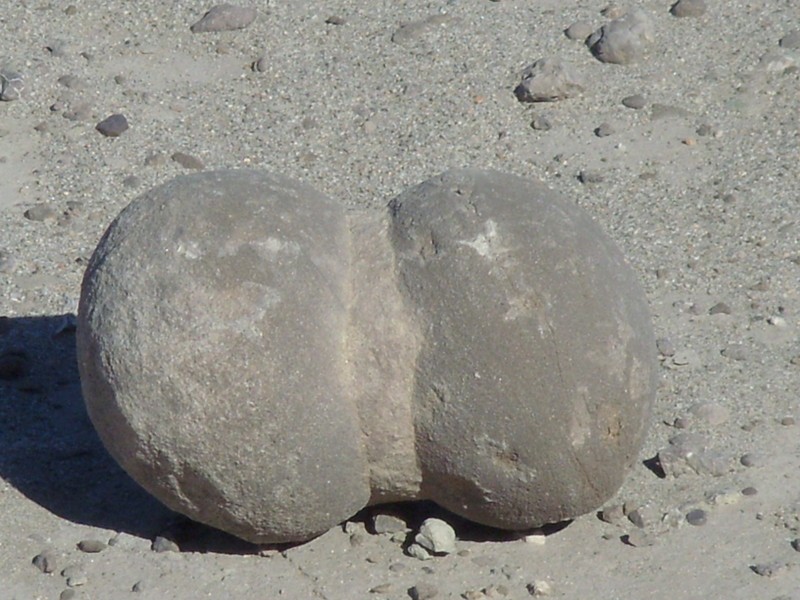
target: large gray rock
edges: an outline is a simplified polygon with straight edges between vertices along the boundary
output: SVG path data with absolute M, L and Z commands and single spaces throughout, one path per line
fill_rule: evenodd
M 616 491 L 642 444 L 655 388 L 655 348 L 646 302 L 634 276 L 615 246 L 581 210 L 540 184 L 494 171 L 450 171 L 402 194 L 390 203 L 388 212 L 346 212 L 345 206 L 285 177 L 253 171 L 217 171 L 181 177 L 146 194 L 124 210 L 102 238 L 84 277 L 78 325 L 79 365 L 88 412 L 110 452 L 138 482 L 174 510 L 254 542 L 301 541 L 317 535 L 367 505 L 396 500 L 431 499 L 468 519 L 508 529 L 526 529 L 595 510 Z
M 642 58 L 654 40 L 653 26 L 652 21 L 644 11 L 636 9 L 604 25 L 587 39 L 586 43 L 596 58 L 604 63 L 625 64 L 636 62 Z

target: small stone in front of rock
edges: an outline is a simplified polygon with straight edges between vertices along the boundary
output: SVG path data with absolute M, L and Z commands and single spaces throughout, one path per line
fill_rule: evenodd
M 432 584 L 426 582 L 422 582 L 415 585 L 408 590 L 408 594 L 412 600 L 428 600 L 437 596 L 438 594 L 438 589 Z
M 55 554 L 49 550 L 45 550 L 34 557 L 31 563 L 35 566 L 43 573 L 48 574 L 54 572 L 56 569 L 56 562 L 57 562 Z
M 593 33 L 593 29 L 590 23 L 579 21 L 573 23 L 564 30 L 566 37 L 572 40 L 578 40 L 583 41 L 590 35 Z
M 625 107 L 637 110 L 643 108 L 646 104 L 646 100 L 644 96 L 640 94 L 634 94 L 626 97 L 622 99 L 622 103 Z
M 415 542 L 427 550 L 435 554 L 449 554 L 456 551 L 455 543 L 456 539 L 455 532 L 451 526 L 443 520 L 434 518 L 429 518 L 424 521 L 415 537 Z
M 255 9 L 251 7 L 242 7 L 229 4 L 222 4 L 212 7 L 209 11 L 204 14 L 202 18 L 190 27 L 191 33 L 202 33 L 237 30 L 246 28 L 255 20 L 257 13 Z
M 704 0 L 679 0 L 671 7 L 670 11 L 673 16 L 681 18 L 684 17 L 695 17 L 702 16 L 707 10 Z
M 371 523 L 373 532 L 377 534 L 404 532 L 408 530 L 408 526 L 405 520 L 396 515 L 382 512 L 372 515 Z
M 152 550 L 158 553 L 165 552 L 180 552 L 178 545 L 173 541 L 165 537 L 161 536 L 157 536 L 154 540 L 151 546 Z
M 96 539 L 87 539 L 79 542 L 78 547 L 82 552 L 89 553 L 98 553 L 105 549 L 108 546 L 103 542 Z
M 584 90 L 584 85 L 579 75 L 570 65 L 560 58 L 551 57 L 538 60 L 525 69 L 522 75 L 522 81 L 513 91 L 520 102 L 546 102 L 557 101 L 575 96 Z
M 95 129 L 103 135 L 107 137 L 118 137 L 129 128 L 127 120 L 124 115 L 118 113 L 111 115 L 96 125 Z
M 690 510 L 686 515 L 686 521 L 690 524 L 694 526 L 702 526 L 706 524 L 707 520 L 707 514 L 704 510 L 700 509 Z
M 188 154 L 181 152 L 174 152 L 170 158 L 184 168 L 196 170 L 201 170 L 205 168 L 205 166 L 200 159 Z

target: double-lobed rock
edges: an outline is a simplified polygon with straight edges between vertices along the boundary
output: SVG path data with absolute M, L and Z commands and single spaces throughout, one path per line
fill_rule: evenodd
M 79 368 L 88 412 L 108 450 L 135 480 L 175 511 L 257 543 L 303 541 L 321 533 L 370 504 L 427 498 L 466 518 L 503 529 L 526 529 L 580 515 L 601 506 L 618 488 L 641 447 L 655 391 L 655 347 L 646 301 L 633 273 L 612 241 L 574 204 L 535 182 L 495 171 L 451 170 L 401 194 L 383 211 L 355 211 L 307 186 L 277 174 L 245 170 L 211 171 L 176 178 L 131 203 L 109 227 L 95 251 L 84 278 L 78 321 Z

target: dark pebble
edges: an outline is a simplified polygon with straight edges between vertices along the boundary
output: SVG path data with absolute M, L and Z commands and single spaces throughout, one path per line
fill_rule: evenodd
M 183 167 L 188 169 L 201 170 L 205 168 L 205 165 L 198 158 L 182 152 L 175 152 L 171 157 L 171 159 Z
M 340 16 L 333 15 L 326 18 L 325 23 L 332 25 L 342 25 L 346 24 L 346 19 Z
M 131 591 L 134 592 L 141 592 L 146 591 L 147 587 L 143 581 L 138 581 L 132 586 Z
M 704 510 L 700 509 L 696 509 L 691 511 L 686 514 L 686 521 L 690 524 L 696 526 L 702 526 L 706 524 L 707 520 L 707 514 Z
M 96 125 L 96 130 L 106 137 L 118 137 L 129 128 L 128 122 L 124 115 L 116 113 L 111 115 Z
M 408 589 L 408 594 L 412 600 L 427 600 L 435 597 L 438 593 L 438 589 L 433 584 L 427 583 L 420 583 Z
M 78 547 L 82 552 L 89 553 L 96 553 L 100 552 L 108 546 L 103 542 L 96 539 L 87 539 L 79 542 Z
M 790 417 L 784 417 L 780 420 L 780 424 L 784 426 L 790 426 L 795 425 L 795 420 L 794 418 L 789 416 Z
M 752 467 L 759 466 L 762 462 L 759 456 L 751 453 L 747 453 L 742 455 L 740 459 L 741 464 L 746 467 Z
M 52 573 L 57 569 L 56 562 L 56 558 L 54 553 L 48 550 L 35 556 L 32 561 L 32 564 L 38 568 L 43 573 Z
M 656 346 L 658 351 L 661 355 L 667 357 L 672 356 L 676 353 L 676 348 L 670 339 L 666 338 L 660 338 L 656 340 Z
M 751 486 L 750 486 L 743 488 L 741 491 L 742 495 L 747 496 L 754 496 L 758 494 L 758 492 L 756 488 Z

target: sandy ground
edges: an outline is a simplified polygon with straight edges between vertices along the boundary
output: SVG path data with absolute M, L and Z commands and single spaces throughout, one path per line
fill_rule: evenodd
M 188 29 L 211 5 L 193 0 L 123 2 L 3 1 L 0 13 L 0 70 L 25 77 L 19 99 L 0 104 L 0 390 L 0 598 L 209 598 L 408 598 L 414 585 L 422 598 L 524 598 L 541 591 L 566 599 L 800 598 L 800 554 L 791 543 L 800 536 L 800 387 L 800 247 L 798 243 L 800 195 L 800 50 L 778 42 L 800 26 L 800 5 L 794 0 L 708 1 L 704 16 L 675 18 L 664 1 L 631 1 L 653 19 L 654 41 L 636 65 L 606 65 L 562 31 L 581 20 L 596 29 L 608 20 L 606 0 L 515 0 L 259 2 L 257 20 L 241 31 L 194 34 Z M 495 168 L 542 180 L 580 204 L 614 237 L 640 275 L 652 308 L 663 365 L 653 424 L 640 461 L 608 509 L 611 524 L 589 514 L 550 532 L 542 546 L 454 520 L 460 552 L 424 562 L 405 555 L 400 540 L 368 533 L 369 513 L 306 544 L 278 551 L 255 548 L 177 518 L 140 490 L 103 451 L 83 408 L 75 361 L 73 320 L 83 268 L 103 230 L 122 207 L 145 190 L 185 170 L 173 153 L 193 155 L 206 167 L 263 167 L 298 178 L 355 206 L 380 206 L 409 186 L 454 166 Z M 587 87 L 580 96 L 552 103 L 521 104 L 513 93 L 524 67 L 544 56 L 562 57 L 580 72 Z M 716 467 L 666 477 L 651 459 L 678 433 L 690 433 L 696 450 Z M 117 138 L 100 135 L 94 125 L 114 112 L 126 115 L 130 128 Z M 180 544 L 181 552 L 151 551 L 154 536 L 166 532 Z M 404 507 L 411 525 L 436 512 L 435 506 Z M 115 543 L 94 554 L 78 550 L 77 543 L 93 539 Z M 56 564 L 48 575 L 31 562 L 45 551 Z M 623 106 L 622 99 L 638 93 L 646 100 L 639 110 Z M 417 23 L 412 35 L 392 36 L 406 23 Z M 531 128 L 533 117 L 550 121 L 549 130 Z M 607 122 L 614 133 L 600 138 L 594 130 Z M 582 183 L 581 171 L 600 177 Z

